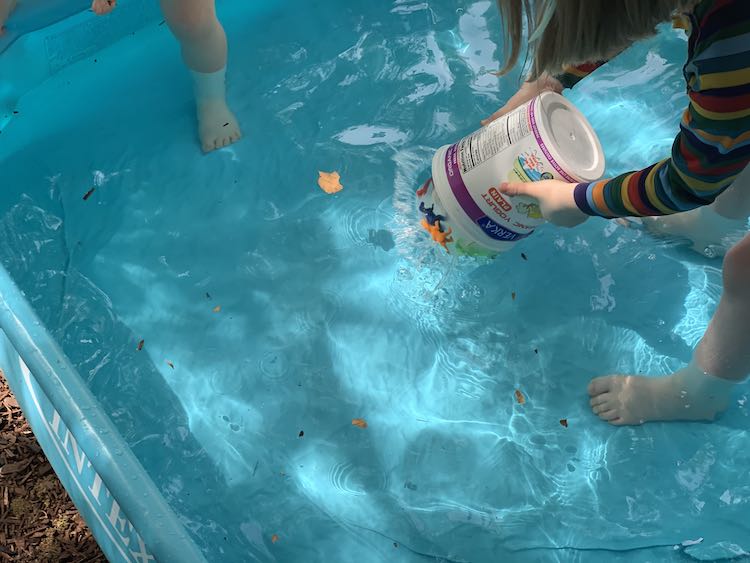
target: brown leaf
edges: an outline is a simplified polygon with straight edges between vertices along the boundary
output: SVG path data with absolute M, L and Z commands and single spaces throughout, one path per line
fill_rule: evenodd
M 327 172 L 319 171 L 318 186 L 324 191 L 329 194 L 337 193 L 343 189 L 343 186 L 340 182 L 340 176 L 338 172 Z
M 363 429 L 367 427 L 367 423 L 364 419 L 360 418 L 355 418 L 353 419 L 352 420 L 352 425 L 356 426 Z
M 175 366 L 174 365 L 171 361 L 167 360 L 166 362 L 168 366 L 172 369 L 174 369 Z
M 521 255 L 522 259 L 526 261 L 528 260 L 527 256 L 523 253 L 521 253 Z
M 518 403 L 522 405 L 526 402 L 525 398 L 523 394 L 520 390 L 516 389 L 515 392 L 515 397 Z
M 272 543 L 274 543 L 274 544 L 279 541 L 279 537 L 277 534 L 273 534 L 271 538 Z
M 141 339 L 138 344 L 137 347 L 137 351 L 141 351 L 143 348 L 145 341 L 142 339 Z
M 218 305 L 214 307 L 213 310 L 214 313 L 219 313 L 221 311 L 221 307 L 222 306 Z
M 568 423 L 567 419 L 560 419 L 559 422 L 563 427 L 568 428 Z
M 85 201 L 89 199 L 96 189 L 95 187 L 92 187 L 84 194 L 83 199 Z
M 513 301 L 514 300 L 516 299 L 516 292 L 512 292 L 511 296 Z

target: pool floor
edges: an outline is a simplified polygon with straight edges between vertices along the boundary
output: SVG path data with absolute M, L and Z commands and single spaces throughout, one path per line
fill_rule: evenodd
M 229 97 L 246 136 L 234 146 L 203 157 L 196 141 L 190 83 L 175 44 L 164 27 L 143 31 L 65 70 L 24 98 L 3 136 L 17 143 L 13 155 L 0 163 L 2 259 L 211 561 L 651 561 L 712 560 L 750 549 L 746 387 L 739 387 L 735 407 L 717 424 L 652 424 L 636 428 L 611 428 L 590 414 L 585 388 L 590 377 L 613 372 L 664 375 L 686 363 L 720 297 L 720 266 L 681 247 L 598 219 L 570 232 L 546 227 L 492 263 L 452 258 L 427 243 L 415 220 L 413 191 L 425 179 L 433 150 L 470 132 L 513 91 L 514 80 L 495 77 L 499 23 L 494 2 L 478 0 L 457 11 L 449 1 L 384 3 L 290 2 L 284 11 L 255 16 L 232 5 L 226 27 L 230 38 Z M 639 45 L 580 87 L 572 96 L 599 132 L 613 173 L 655 159 L 670 146 L 682 106 L 681 37 L 669 32 Z M 331 197 L 316 187 L 318 171 L 339 171 L 344 190 Z M 652 102 L 671 92 L 667 107 Z M 589 97 L 607 91 L 606 102 Z

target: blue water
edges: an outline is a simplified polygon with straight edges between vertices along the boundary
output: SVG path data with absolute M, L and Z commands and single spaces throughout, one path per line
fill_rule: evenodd
M 571 232 L 546 227 L 492 263 L 450 258 L 426 242 L 415 222 L 413 191 L 424 180 L 433 150 L 470 132 L 515 90 L 518 75 L 500 80 L 487 71 L 496 70 L 501 40 L 494 1 L 467 2 L 459 10 L 448 0 L 375 2 L 287 1 L 283 9 L 257 14 L 238 0 L 221 5 L 230 39 L 229 98 L 244 128 L 242 143 L 203 157 L 196 142 L 190 83 L 167 28 L 153 25 L 63 71 L 18 101 L 18 112 L 3 131 L 0 155 L 0 252 L 6 265 L 211 561 L 672 561 L 717 559 L 750 549 L 746 387 L 740 387 L 732 410 L 717 424 L 652 424 L 636 428 L 611 428 L 590 414 L 585 388 L 590 377 L 615 371 L 664 375 L 686 363 L 720 296 L 720 263 L 699 258 L 680 245 L 596 219 Z M 571 96 L 599 131 L 612 173 L 647 164 L 668 152 L 685 100 L 681 71 L 686 45 L 679 33 L 664 29 L 660 37 L 639 44 L 577 88 Z M 339 170 L 345 190 L 329 197 L 316 186 L 318 170 Z M 521 389 L 528 402 L 516 404 L 514 390 Z M 351 425 L 352 418 L 365 418 L 366 430 Z M 702 544 L 682 548 L 681 542 L 700 538 Z

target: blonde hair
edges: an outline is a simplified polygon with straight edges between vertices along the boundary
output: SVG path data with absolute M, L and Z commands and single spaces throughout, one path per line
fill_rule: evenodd
M 501 73 L 506 74 L 516 65 L 522 50 L 524 25 L 530 38 L 528 55 L 532 61 L 528 80 L 534 80 L 545 71 L 556 75 L 564 66 L 593 62 L 610 58 L 637 40 L 655 33 L 655 25 L 668 20 L 675 11 L 696 4 L 695 0 L 498 0 L 504 28 L 504 59 Z

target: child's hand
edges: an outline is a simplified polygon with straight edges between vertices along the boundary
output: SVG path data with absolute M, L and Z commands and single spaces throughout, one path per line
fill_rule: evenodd
M 575 183 L 569 183 L 558 180 L 545 180 L 527 183 L 519 182 L 505 182 L 500 186 L 500 190 L 503 194 L 511 196 L 527 196 L 537 200 L 543 216 L 546 220 L 558 226 L 565 227 L 574 227 L 584 222 L 589 217 L 576 206 L 574 195 Z
M 91 8 L 94 13 L 98 15 L 105 15 L 111 12 L 116 6 L 116 0 L 93 0 L 92 3 Z
M 511 97 L 503 107 L 498 110 L 489 117 L 481 121 L 481 125 L 485 126 L 500 117 L 519 107 L 539 94 L 544 91 L 551 90 L 561 94 L 563 87 L 558 80 L 551 76 L 544 74 L 537 80 L 530 82 L 525 82 L 521 87 L 516 94 Z

